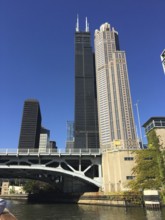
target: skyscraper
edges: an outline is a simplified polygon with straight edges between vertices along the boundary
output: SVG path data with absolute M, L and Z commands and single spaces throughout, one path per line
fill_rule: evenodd
M 106 23 L 100 26 L 100 30 L 95 30 L 95 45 L 96 67 L 97 96 L 98 106 L 99 129 L 100 147 L 110 147 L 114 146 L 118 147 L 121 146 L 127 148 L 136 147 L 137 145 L 134 122 L 131 97 L 130 90 L 127 67 L 126 56 L 125 51 L 120 50 L 118 34 L 113 27 L 111 30 L 110 24 Z
M 19 145 L 19 149 L 26 149 L 37 148 L 39 147 L 39 143 L 41 127 L 41 115 L 39 103 L 37 100 L 29 99 L 24 102 L 24 106 L 23 113 L 21 129 L 20 134 Z
M 67 136 L 66 147 L 67 151 L 69 149 L 73 149 L 74 147 L 74 122 L 72 121 L 67 121 Z
M 165 75 L 165 49 L 164 49 L 160 56 L 163 68 L 164 73 Z
M 39 147 L 39 151 L 42 152 L 46 152 L 47 151 L 49 147 L 50 137 L 50 131 L 47 129 L 43 127 L 41 127 L 40 134 Z
M 75 36 L 75 143 L 74 148 L 99 148 L 98 131 L 97 108 L 96 93 L 95 78 L 94 57 L 91 46 L 90 39 L 89 25 L 86 18 L 86 26 L 85 31 L 81 32 L 79 29 L 79 21 L 77 17 L 77 22 Z

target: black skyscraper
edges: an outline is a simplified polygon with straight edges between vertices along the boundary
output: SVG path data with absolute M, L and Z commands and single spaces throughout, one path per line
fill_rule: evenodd
M 38 148 L 39 147 L 39 143 L 41 127 L 41 115 L 39 103 L 37 100 L 30 100 L 32 99 L 24 101 L 24 105 L 22 121 L 21 129 L 19 143 L 19 148 L 24 149 Z
M 74 148 L 99 148 L 98 127 L 97 112 L 96 89 L 94 61 L 94 58 L 90 41 L 90 37 L 89 28 L 86 20 L 86 29 L 83 33 L 79 31 L 79 25 L 77 19 L 77 25 L 75 35 L 75 141 Z

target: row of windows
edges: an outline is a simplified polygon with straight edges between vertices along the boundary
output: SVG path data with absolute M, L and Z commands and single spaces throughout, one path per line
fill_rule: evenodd
M 124 157 L 124 160 L 129 161 L 135 160 L 134 159 L 134 157 Z
M 147 132 L 149 131 L 154 127 L 165 127 L 165 120 L 154 120 L 146 127 L 145 131 Z

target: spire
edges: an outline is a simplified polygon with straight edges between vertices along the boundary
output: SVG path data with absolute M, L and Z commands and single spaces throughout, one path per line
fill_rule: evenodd
M 88 32 L 89 32 L 89 24 L 86 16 L 86 24 L 85 31 Z
M 76 32 L 79 32 L 79 17 L 77 13 L 77 17 L 76 28 Z

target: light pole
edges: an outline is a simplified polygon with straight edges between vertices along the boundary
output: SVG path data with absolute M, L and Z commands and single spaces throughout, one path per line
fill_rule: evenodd
M 137 110 L 138 123 L 139 127 L 140 137 L 142 145 L 142 149 L 143 147 L 143 143 L 142 134 L 141 125 L 139 111 L 138 104 L 139 100 L 138 99 L 135 105 Z

